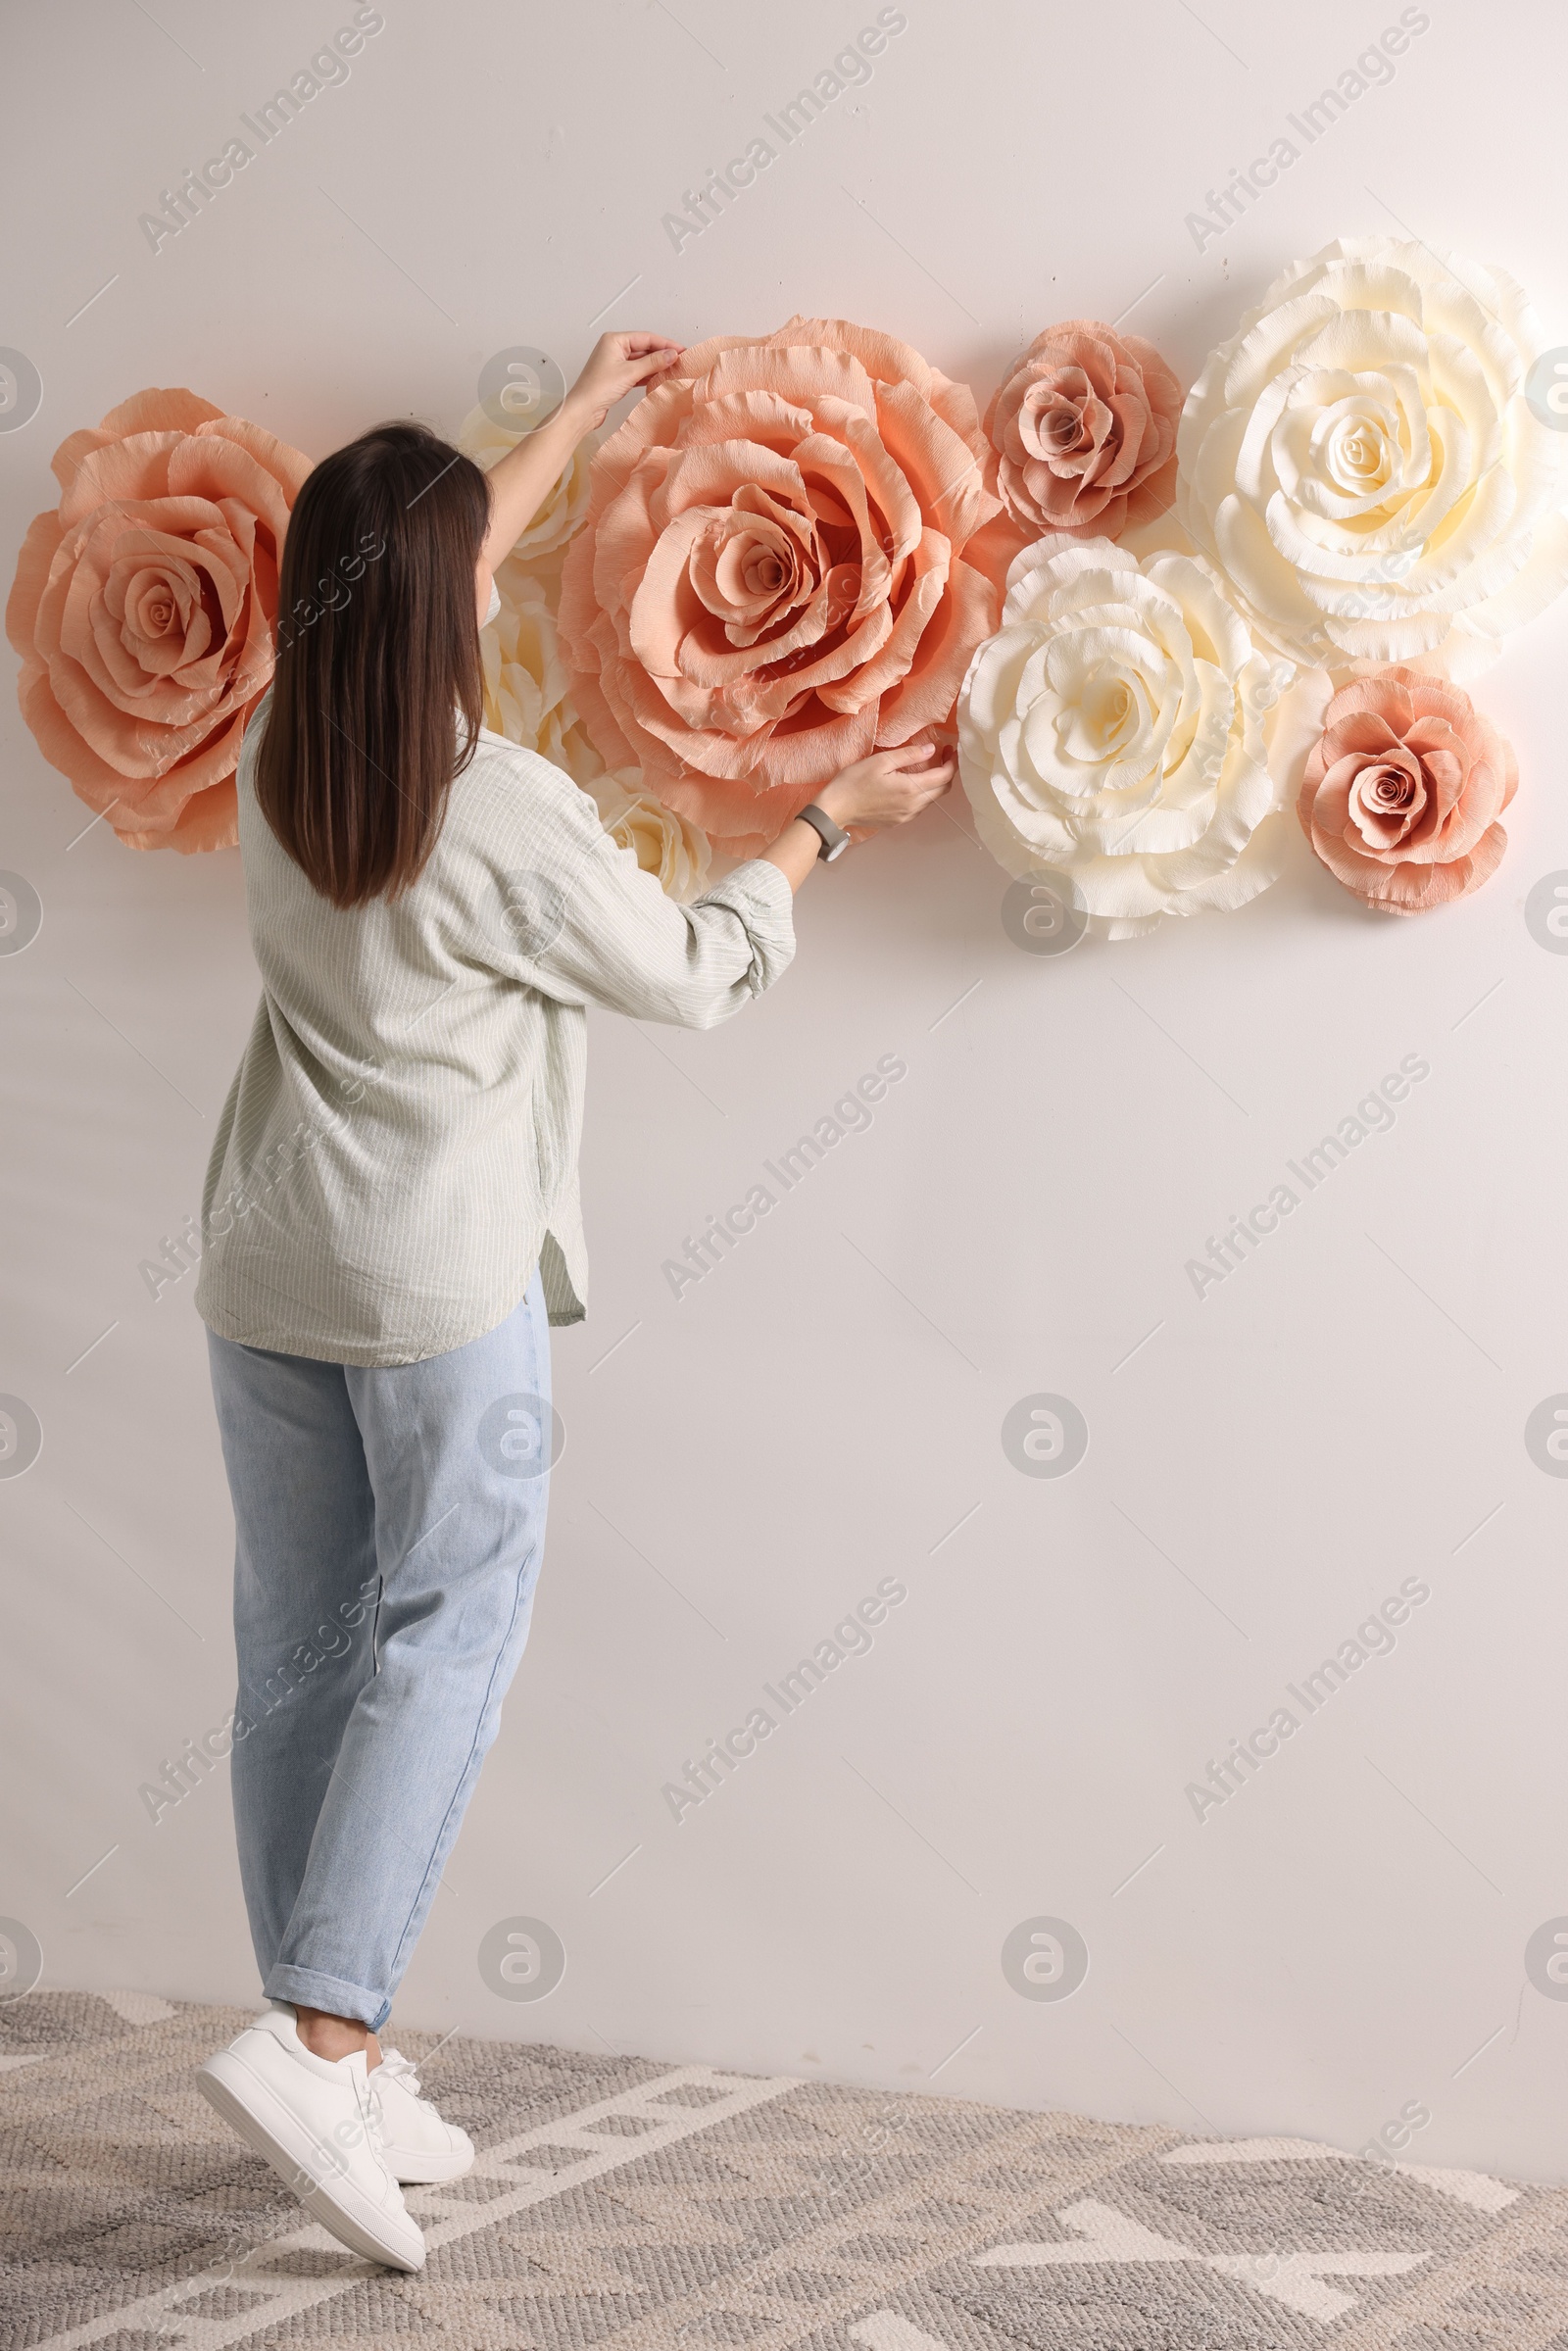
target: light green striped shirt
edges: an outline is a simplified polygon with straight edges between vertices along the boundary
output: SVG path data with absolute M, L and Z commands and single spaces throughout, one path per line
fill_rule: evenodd
M 774 865 L 742 863 L 690 906 L 679 906 L 603 830 L 592 801 L 552 763 L 487 730 L 453 791 L 438 844 L 419 880 L 400 899 L 344 911 L 318 894 L 276 841 L 255 801 L 252 772 L 267 704 L 247 733 L 238 768 L 239 827 L 251 936 L 265 990 L 222 1113 L 206 1180 L 197 1310 L 218 1335 L 259 1348 L 364 1366 L 391 1366 L 447 1351 L 490 1331 L 518 1304 L 538 1263 L 553 1324 L 584 1316 L 588 1270 L 577 1184 L 589 1002 L 636 1017 L 702 1029 L 729 1016 L 780 976 L 794 955 L 791 888 Z

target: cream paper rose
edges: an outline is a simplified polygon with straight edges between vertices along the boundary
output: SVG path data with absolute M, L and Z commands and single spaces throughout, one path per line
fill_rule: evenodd
M 700 895 L 709 878 L 710 852 L 708 839 L 691 821 L 667 808 L 641 787 L 640 770 L 626 769 L 607 774 L 591 787 L 604 828 L 618 846 L 632 850 L 642 870 L 654 875 L 667 896 L 684 905 Z
M 502 611 L 480 637 L 484 681 L 484 724 L 492 731 L 540 754 L 585 786 L 605 772 L 605 763 L 589 740 L 568 696 L 569 678 L 559 649 L 557 625 L 545 585 L 509 562 L 495 575 Z
M 1289 834 L 1283 791 L 1268 774 L 1266 734 L 1279 692 L 1292 673 L 1257 651 L 1209 564 L 1171 551 L 1139 558 L 1109 541 L 1055 533 L 1023 550 L 1009 569 L 1001 630 L 974 655 L 957 707 L 960 767 L 981 839 L 1010 873 L 1061 876 L 1092 932 L 1116 940 L 1155 929 L 1162 916 L 1239 907 L 1269 886 L 1282 869 Z
M 1451 677 L 1471 677 L 1494 656 L 1503 633 L 1537 614 L 1568 582 L 1568 524 L 1563 514 L 1565 441 L 1531 412 L 1525 382 L 1543 338 L 1523 292 L 1503 271 L 1389 239 L 1342 240 L 1283 272 L 1233 337 L 1211 355 L 1186 402 L 1178 436 L 1177 514 L 1191 540 L 1225 572 L 1256 634 L 1293 660 L 1338 666 L 1437 660 Z

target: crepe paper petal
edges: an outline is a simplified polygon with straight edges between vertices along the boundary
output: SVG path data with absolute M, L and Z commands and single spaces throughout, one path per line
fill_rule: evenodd
M 186 389 L 149 388 L 113 409 L 100 425 L 69 435 L 52 462 L 63 492 L 57 508 L 34 518 L 24 539 L 6 612 L 7 634 L 24 661 L 18 688 L 22 712 L 45 757 L 128 846 L 194 852 L 232 846 L 237 836 L 233 775 L 246 723 L 271 678 L 279 563 L 289 514 L 312 462 L 254 423 L 229 416 Z
M 879 747 L 950 735 L 956 697 L 974 647 L 995 628 L 1007 541 L 995 532 L 1002 502 L 986 483 L 987 449 L 972 395 L 893 337 L 842 320 L 795 318 L 767 338 L 717 338 L 689 349 L 600 449 L 590 468 L 588 516 L 564 559 L 559 623 L 574 700 L 606 768 L 640 767 L 644 789 L 735 856 L 763 848 L 840 767 Z
M 1226 572 L 1257 639 L 1291 660 L 1344 671 L 1411 663 L 1467 680 L 1494 660 L 1504 634 L 1540 612 L 1568 583 L 1568 439 L 1544 420 L 1526 391 L 1544 337 L 1521 289 L 1502 271 L 1410 243 L 1369 238 L 1341 240 L 1286 269 L 1229 340 L 1212 353 L 1187 398 L 1178 432 L 1177 514 L 1194 544 Z
M 1199 557 L 1157 549 L 1141 559 L 1109 540 L 1057 532 L 1026 548 L 1010 566 L 1002 629 L 975 652 L 958 703 L 958 759 L 980 837 L 1006 870 L 1018 877 L 1048 869 L 1068 878 L 1091 932 L 1112 940 L 1141 935 L 1170 917 L 1244 906 L 1279 876 L 1286 851 L 1285 793 L 1269 771 L 1268 750 L 1294 671 L 1256 651 L 1216 571 Z
M 1049 531 L 1119 539 L 1126 528 L 1152 520 L 1170 507 L 1175 491 L 1177 426 L 1183 403 L 1183 386 L 1152 345 L 1098 321 L 1074 318 L 1044 330 L 1005 373 L 984 419 L 993 450 L 990 477 L 1013 523 L 1031 539 Z
M 1458 684 L 1399 665 L 1375 673 L 1306 671 L 1286 699 L 1291 724 L 1276 735 L 1272 762 L 1279 787 L 1293 796 L 1303 832 L 1320 861 L 1348 890 L 1376 911 L 1410 915 L 1469 895 L 1494 873 L 1506 848 L 1506 832 L 1498 820 L 1518 786 L 1514 750 Z

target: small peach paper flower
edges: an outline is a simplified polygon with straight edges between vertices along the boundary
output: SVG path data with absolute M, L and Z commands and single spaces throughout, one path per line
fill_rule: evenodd
M 1516 792 L 1517 764 L 1512 749 L 1462 689 L 1445 680 L 1397 667 L 1350 680 L 1325 702 L 1321 733 L 1308 751 L 1298 802 L 1298 818 L 1317 857 L 1344 886 L 1377 910 L 1408 915 L 1470 894 L 1494 873 L 1506 848 L 1506 833 L 1497 819 Z
M 1032 536 L 1051 531 L 1117 538 L 1126 527 L 1154 519 L 1173 502 L 1176 474 L 1175 446 L 1184 394 L 1176 376 L 1150 343 L 1098 322 L 1074 319 L 1040 333 L 1001 385 L 986 415 L 986 428 L 995 449 L 997 485 L 1012 520 Z
M 148 389 L 112 410 L 99 427 L 71 434 L 52 460 L 63 490 L 58 508 L 35 517 L 24 543 L 6 614 L 8 635 L 24 661 L 18 692 L 24 716 L 47 758 L 129 846 L 196 851 L 231 846 L 236 838 L 235 767 L 245 724 L 271 677 L 279 556 L 290 510 L 311 467 L 310 460 L 257 425 L 225 414 L 186 389 Z
M 577 704 L 608 767 L 640 764 L 647 789 L 738 855 L 765 846 L 834 772 L 877 748 L 927 740 L 948 726 L 971 652 L 995 625 L 999 594 L 977 541 L 1001 509 L 983 483 L 985 449 L 973 397 L 893 337 L 840 320 L 796 318 L 767 338 L 716 338 L 689 349 L 600 449 L 590 470 L 590 515 L 566 554 L 559 620 Z

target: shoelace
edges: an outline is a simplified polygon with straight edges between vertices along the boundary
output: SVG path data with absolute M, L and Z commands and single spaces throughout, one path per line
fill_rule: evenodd
M 382 2052 L 381 2064 L 374 2072 L 384 2073 L 392 2080 L 399 2082 L 408 2092 L 417 2099 L 423 2095 L 416 2065 L 394 2049 L 387 2049 Z M 372 2084 L 376 2077 L 373 2072 L 370 2077 Z

